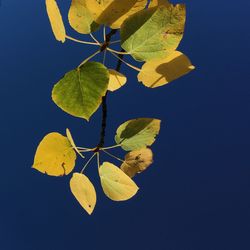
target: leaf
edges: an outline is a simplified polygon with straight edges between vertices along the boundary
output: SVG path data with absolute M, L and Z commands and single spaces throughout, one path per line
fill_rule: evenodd
M 47 12 L 51 25 L 56 40 L 60 41 L 64 43 L 66 38 L 66 33 L 64 25 L 60 11 L 57 4 L 55 0 L 46 0 L 46 6 Z
M 99 173 L 103 190 L 107 197 L 108 197 L 112 200 L 117 201 L 122 201 L 127 200 L 131 198 L 136 194 L 139 189 L 132 179 L 127 176 L 122 170 L 111 163 L 107 162 L 105 162 L 100 166 L 99 171 Z
M 195 68 L 187 57 L 183 54 L 180 52 L 176 51 L 167 57 L 163 59 L 157 59 L 151 60 L 147 62 L 143 65 L 141 70 L 139 74 L 138 75 L 138 81 L 142 82 L 145 86 L 152 88 L 155 88 L 164 85 L 173 81 L 195 69 Z
M 52 98 L 55 103 L 63 110 L 71 115 L 89 120 L 92 115 L 98 108 L 101 103 L 102 99 L 106 92 L 108 87 L 109 79 L 109 73 L 107 69 L 103 64 L 95 62 L 87 62 L 80 67 L 67 73 L 54 87 L 52 93 Z
M 66 137 L 58 133 L 53 132 L 45 136 L 38 146 L 35 156 L 34 163 L 32 167 L 37 170 L 48 175 L 53 176 L 60 176 L 67 175 L 73 170 L 75 165 L 76 155 L 75 151 L 73 150 L 69 141 Z
M 123 164 L 121 166 L 121 170 L 127 174 L 128 176 L 132 178 L 133 177 L 138 173 L 140 173 L 147 169 L 153 162 L 153 155 L 152 150 L 148 148 L 144 148 L 144 149 L 135 150 L 130 152 L 125 156 L 125 160 Z
M 169 1 L 167 0 L 151 0 L 148 7 L 149 7 L 149 8 L 158 6 L 162 5 L 167 6 L 167 7 L 171 5 Z
M 114 91 L 118 90 L 120 88 L 124 85 L 125 85 L 125 84 L 127 80 L 126 76 L 125 76 L 119 72 L 115 71 L 117 70 L 109 69 L 110 77 L 109 81 L 108 90 L 113 92 Z
M 99 24 L 104 24 L 114 29 L 118 29 L 124 21 L 127 18 L 133 14 L 145 8 L 147 3 L 147 0 L 85 0 L 87 8 L 89 9 L 93 16 L 95 21 Z
M 130 120 L 126 122 L 119 126 L 116 132 L 115 140 L 117 144 L 120 144 L 123 149 L 127 151 L 135 150 L 143 148 L 150 146 L 154 143 L 156 135 L 158 135 L 160 130 L 160 125 L 161 121 L 157 119 L 149 118 L 137 118 L 139 119 Z
M 85 158 L 82 154 L 77 148 L 74 141 L 70 131 L 67 127 L 66 131 L 66 135 L 71 145 L 76 152 L 83 158 Z
M 100 26 L 96 23 L 95 23 L 91 13 L 90 12 L 86 7 L 85 0 L 72 0 L 68 15 L 69 22 L 72 28 L 78 32 L 82 34 L 88 34 L 98 29 L 99 27 Z
M 143 61 L 147 61 L 156 58 L 162 58 L 170 54 L 175 51 L 179 44 L 182 39 L 184 31 L 185 23 L 185 15 L 186 17 L 185 5 L 181 4 L 173 5 L 167 6 L 162 6 L 146 9 L 139 12 L 133 15 L 124 21 L 121 27 L 121 44 L 122 48 L 132 55 L 136 60 Z
M 95 189 L 93 185 L 88 178 L 88 177 L 80 173 L 74 173 L 73 176 L 70 181 L 70 187 L 71 191 L 75 197 L 82 207 L 86 210 L 89 215 L 91 215 L 95 207 L 96 203 L 96 193 Z

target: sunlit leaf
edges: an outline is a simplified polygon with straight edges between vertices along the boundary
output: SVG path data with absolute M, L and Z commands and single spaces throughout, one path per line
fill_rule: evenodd
M 152 7 L 161 6 L 159 5 L 170 6 L 171 5 L 169 1 L 167 0 L 151 0 L 148 7 L 150 8 Z
M 142 148 L 144 149 L 135 150 L 130 152 L 125 156 L 125 160 L 123 164 L 121 166 L 121 170 L 127 174 L 128 176 L 132 178 L 133 177 L 138 173 L 140 173 L 147 169 L 153 162 L 153 154 L 151 149 L 147 148 Z
M 80 69 L 76 69 L 69 72 L 54 86 L 52 93 L 52 98 L 55 103 L 63 110 L 71 115 L 89 120 L 92 115 L 98 108 L 101 103 L 102 99 L 106 92 L 108 87 L 109 79 L 109 73 L 107 69 L 103 64 L 95 62 L 87 62 L 80 67 Z
M 183 54 L 180 52 L 176 51 L 167 57 L 163 59 L 157 59 L 151 60 L 147 62 L 143 65 L 141 70 L 139 74 L 138 75 L 138 81 L 142 82 L 145 86 L 152 88 L 155 88 L 166 84 L 188 73 L 194 69 L 195 68 L 187 57 Z
M 72 0 L 68 15 L 69 22 L 72 28 L 76 30 L 78 32 L 82 34 L 88 34 L 98 29 L 99 25 L 95 23 L 92 15 L 88 9 L 86 7 L 85 0 Z
M 88 178 L 84 175 L 80 173 L 74 173 L 73 176 L 70 181 L 70 187 L 71 191 L 75 197 L 82 207 L 86 210 L 89 215 L 91 215 L 95 207 L 96 203 L 96 193 L 95 189 L 93 185 Z
M 110 77 L 109 81 L 108 90 L 113 92 L 114 91 L 118 90 L 120 88 L 125 84 L 127 80 L 126 76 L 125 76 L 119 72 L 115 71 L 117 70 L 109 69 Z
M 33 168 L 41 172 L 51 176 L 60 176 L 67 175 L 73 170 L 75 165 L 76 155 L 75 151 L 73 150 L 69 141 L 66 137 L 58 133 L 51 133 L 46 135 L 40 143 L 37 149 L 34 160 Z
M 147 3 L 147 0 L 85 0 L 87 8 L 89 9 L 93 16 L 95 21 L 100 24 L 104 24 L 111 27 L 111 28 L 116 29 L 120 28 L 120 27 L 124 20 L 133 14 L 145 8 Z
M 117 144 L 120 144 L 123 149 L 127 151 L 135 150 L 147 147 L 147 146 L 151 146 L 154 142 L 155 141 L 155 137 L 159 134 L 161 121 L 157 119 L 149 118 L 137 118 L 139 119 L 130 120 L 120 125 L 116 132 L 115 140 Z
M 150 60 L 156 58 L 162 58 L 170 54 L 175 51 L 183 37 L 185 22 L 186 11 L 185 10 L 185 5 L 181 4 L 173 5 L 167 6 L 162 6 L 146 9 L 139 12 L 126 19 L 121 27 L 121 44 L 122 48 L 132 55 L 135 59 L 141 61 L 145 61 Z
M 66 34 L 64 25 L 60 11 L 57 4 L 55 0 L 46 0 L 46 6 L 47 12 L 51 25 L 55 37 L 58 41 L 65 42 Z
M 107 162 L 105 162 L 100 166 L 99 171 L 99 173 L 101 181 L 101 184 L 104 192 L 111 200 L 118 201 L 122 201 L 127 200 L 133 197 L 137 192 L 139 188 L 138 187 L 131 178 L 126 175 L 122 170 L 111 163 Z

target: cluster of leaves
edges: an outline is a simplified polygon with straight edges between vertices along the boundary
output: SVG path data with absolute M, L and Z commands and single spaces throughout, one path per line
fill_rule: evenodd
M 110 53 L 120 61 L 138 72 L 138 81 L 143 83 L 147 87 L 154 88 L 162 86 L 190 72 L 194 67 L 186 56 L 177 49 L 183 37 L 185 25 L 186 13 L 184 4 L 172 4 L 166 0 L 72 0 L 68 15 L 68 19 L 72 28 L 79 33 L 89 35 L 94 41 L 85 41 L 76 39 L 67 35 L 61 13 L 55 0 L 45 0 L 48 15 L 55 38 L 63 43 L 67 39 L 79 43 L 97 46 L 98 50 L 83 61 L 77 68 L 70 71 L 55 85 L 52 91 L 52 99 L 57 106 L 70 115 L 84 119 L 88 121 L 100 106 L 108 91 L 116 91 L 127 82 L 127 77 L 119 72 L 119 67 L 115 69 L 105 67 L 106 52 Z M 85 165 L 80 173 L 74 173 L 70 183 L 71 191 L 84 209 L 91 215 L 96 204 L 96 194 L 93 185 L 83 173 L 84 170 L 93 158 L 97 156 L 97 161 L 101 184 L 106 195 L 111 199 L 116 201 L 127 200 L 136 194 L 138 187 L 131 178 L 143 171 L 153 162 L 153 153 L 148 147 L 152 145 L 160 129 L 160 120 L 149 118 L 139 118 L 124 123 L 118 129 L 115 137 L 116 145 L 109 147 L 100 144 L 95 148 L 85 148 L 76 146 L 68 129 L 66 137 L 58 133 L 49 133 L 39 144 L 35 157 L 33 167 L 43 173 L 53 176 L 60 176 L 67 175 L 73 171 L 77 154 L 83 158 L 85 152 L 92 152 L 92 155 Z M 123 163 L 118 167 L 108 162 L 100 163 L 100 152 L 106 153 Z M 119 147 L 129 152 L 123 160 L 106 151 L 115 147 Z M 130 55 L 138 62 L 143 62 L 141 69 L 123 60 L 124 55 Z M 103 26 L 103 42 L 98 41 L 92 33 L 97 31 Z M 103 63 L 91 61 L 90 60 L 99 53 L 103 53 Z M 120 29 L 120 40 L 112 41 L 112 36 Z M 110 46 L 120 43 L 121 51 L 114 50 Z M 110 33 L 106 34 L 106 27 L 111 29 Z
M 54 132 L 47 135 L 40 143 L 37 149 L 34 161 L 33 167 L 42 173 L 52 176 L 62 176 L 70 174 L 75 169 L 76 153 L 84 158 L 83 153 L 92 152 L 92 155 L 82 169 L 80 173 L 74 173 L 70 181 L 70 187 L 73 194 L 85 210 L 90 214 L 93 212 L 96 202 L 96 193 L 94 187 L 88 178 L 83 172 L 92 159 L 96 157 L 101 184 L 104 192 L 109 198 L 115 201 L 123 201 L 131 198 L 137 193 L 138 187 L 131 178 L 137 174 L 142 172 L 150 166 L 153 161 L 153 153 L 148 147 L 154 143 L 156 135 L 158 135 L 160 128 L 160 120 L 147 118 L 142 118 L 131 120 L 124 123 L 118 127 L 115 138 L 116 145 L 111 147 L 101 148 L 97 153 L 94 149 L 78 147 L 76 146 L 69 130 L 66 130 L 66 136 Z M 100 152 L 103 152 L 122 162 L 120 168 L 109 162 L 100 163 Z M 120 147 L 126 151 L 129 151 L 124 160 L 121 159 L 108 152 L 107 150 L 116 147 Z

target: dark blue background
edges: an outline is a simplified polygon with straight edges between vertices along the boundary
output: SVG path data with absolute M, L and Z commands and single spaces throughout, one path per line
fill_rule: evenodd
M 250 166 L 249 162 L 250 140 L 250 87 L 249 76 L 250 25 L 249 16 L 250 2 L 241 0 L 202 1 L 198 0 L 186 1 L 188 14 L 186 33 L 179 49 L 189 56 L 197 69 L 190 74 L 165 87 L 152 90 L 144 87 L 136 81 L 136 73 L 125 66 L 121 70 L 129 76 L 129 83 L 119 91 L 109 96 L 108 100 L 109 114 L 108 122 L 107 145 L 113 144 L 113 137 L 117 126 L 126 120 L 139 117 L 157 117 L 163 121 L 160 135 L 153 147 L 155 154 L 155 163 L 150 169 L 135 179 L 141 190 L 134 199 L 123 203 L 115 203 L 107 199 L 101 192 L 95 164 L 88 168 L 86 173 L 97 186 L 98 200 L 94 214 L 90 218 L 81 208 L 70 193 L 68 182 L 70 177 L 54 178 L 45 176 L 31 169 L 36 146 L 44 135 L 52 131 L 64 132 L 66 127 L 70 128 L 79 145 L 94 146 L 98 142 L 101 112 L 96 113 L 89 123 L 65 114 L 53 104 L 50 97 L 53 84 L 68 71 L 75 67 L 91 52 L 86 46 L 69 42 L 63 44 L 56 42 L 52 34 L 45 11 L 44 1 L 20 1 L 2 0 L 0 11 L 0 94 L 1 120 L 0 243 L 0 250 L 66 250 L 70 249 L 147 250 L 250 250 Z M 70 1 L 59 0 L 65 18 Z M 70 35 L 78 35 L 66 25 Z

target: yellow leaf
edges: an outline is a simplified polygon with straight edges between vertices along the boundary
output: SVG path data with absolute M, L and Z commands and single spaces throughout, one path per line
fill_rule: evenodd
M 101 184 L 104 192 L 111 200 L 118 201 L 122 201 L 127 200 L 133 197 L 137 192 L 139 188 L 138 187 L 131 178 L 130 178 L 119 168 L 112 164 L 108 162 L 105 162 L 100 166 L 99 171 L 100 178 L 101 180 Z
M 40 143 L 37 149 L 35 156 L 33 167 L 34 168 L 42 173 L 52 176 L 60 176 L 67 175 L 73 170 L 75 165 L 76 155 L 75 151 L 73 150 L 69 141 L 67 138 L 58 133 L 51 133 L 46 135 Z
M 87 8 L 89 9 L 93 16 L 95 21 L 99 24 L 104 24 L 111 27 L 111 28 L 116 29 L 120 28 L 121 25 L 125 19 L 137 12 L 145 8 L 147 3 L 147 0 L 85 0 Z
M 195 68 L 187 57 L 183 54 L 181 52 L 175 51 L 167 57 L 163 59 L 157 59 L 151 60 L 147 62 L 143 65 L 141 70 L 139 74 L 138 75 L 138 81 L 142 82 L 145 86 L 152 88 L 155 88 L 166 84 L 188 73 L 194 69 L 196 69 Z
M 115 70 L 111 69 L 109 69 L 110 76 L 109 81 L 108 90 L 113 92 L 114 91 L 118 90 L 121 87 L 125 84 L 127 80 L 126 76 L 124 76 L 124 75 L 120 73 Z
M 91 13 L 90 12 L 86 7 L 85 0 L 72 0 L 68 15 L 69 22 L 72 28 L 76 30 L 78 32 L 82 34 L 88 34 L 94 31 L 98 28 L 98 25 L 94 22 L 92 21 L 94 20 Z
M 71 145 L 76 152 L 83 158 L 85 158 L 82 154 L 77 148 L 74 141 L 70 131 L 67 127 L 66 131 L 66 135 Z
M 163 5 L 166 6 L 170 6 L 171 5 L 169 1 L 167 0 L 151 0 L 148 7 L 149 7 L 149 8 Z
M 89 215 L 91 215 L 95 207 L 96 203 L 96 193 L 95 189 L 93 185 L 88 178 L 84 175 L 80 173 L 74 173 L 73 176 L 70 181 L 70 187 L 71 191 L 75 197 L 82 207 L 86 210 Z
M 55 37 L 58 41 L 65 42 L 66 34 L 66 33 L 64 25 L 60 11 L 57 4 L 55 0 L 46 0 L 46 6 L 47 12 L 51 25 Z
M 138 173 L 140 173 L 147 169 L 153 162 L 153 154 L 151 149 L 147 148 L 143 149 L 141 149 L 132 151 L 128 153 L 125 157 L 125 161 L 124 162 L 121 166 L 121 170 L 127 174 L 128 176 L 132 178 L 133 177 Z

